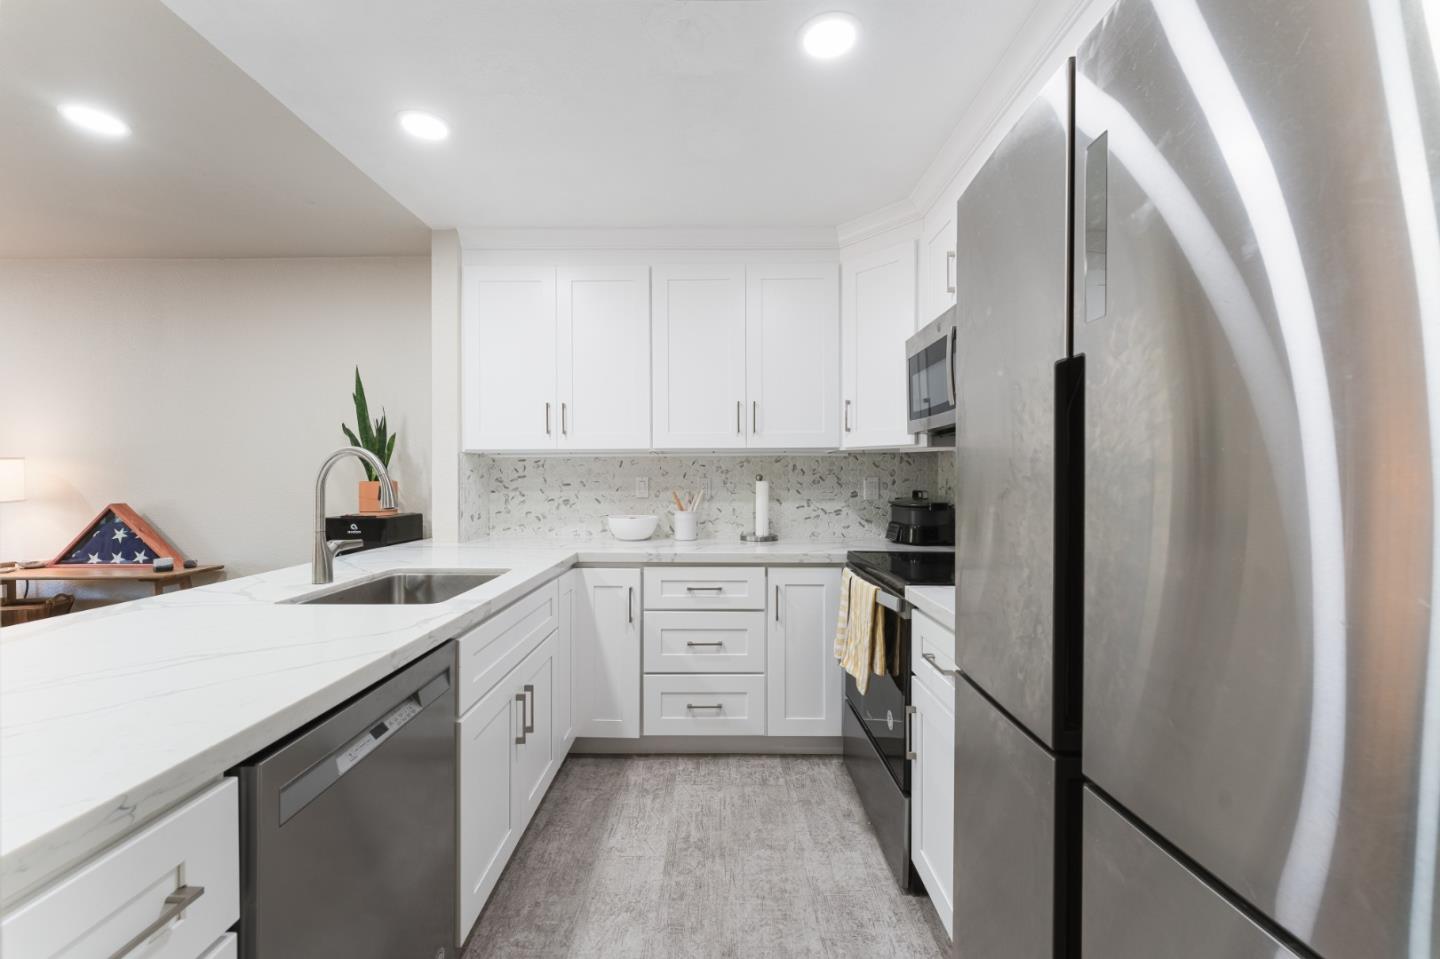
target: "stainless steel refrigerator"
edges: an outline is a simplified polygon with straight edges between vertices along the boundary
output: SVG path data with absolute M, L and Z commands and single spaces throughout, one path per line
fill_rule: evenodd
M 966 959 L 1047 955 L 1035 917 L 1058 929 L 1078 898 L 1078 941 L 1051 945 L 1091 959 L 1243 959 L 1284 956 L 1430 959 L 1440 954 L 1436 880 L 1440 827 L 1440 645 L 1432 641 L 1440 581 L 1440 231 L 1440 5 L 1416 0 L 1121 0 L 1078 51 L 1074 77 L 1072 353 L 1084 370 L 1080 829 L 1066 832 L 1042 799 L 1068 755 L 1044 727 L 1056 708 L 1056 667 L 1074 648 L 1025 617 L 1046 609 L 1059 554 L 1045 551 L 1047 503 L 1042 497 L 1043 437 L 1039 361 L 1065 355 L 1048 343 L 1020 353 L 1039 274 L 1025 273 L 1006 294 L 994 277 L 1016 266 L 968 235 L 976 224 L 1035 217 L 1033 193 L 997 191 L 999 173 L 973 186 L 960 205 L 960 238 L 982 259 L 967 272 L 977 333 L 961 342 L 958 460 L 957 635 L 961 668 L 970 674 L 969 714 L 957 706 L 956 943 Z M 1067 885 L 1054 866 L 1079 846 L 1078 881 Z

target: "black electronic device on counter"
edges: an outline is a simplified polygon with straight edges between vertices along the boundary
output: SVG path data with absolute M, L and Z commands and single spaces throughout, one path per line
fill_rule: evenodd
M 416 512 L 397 512 L 395 513 L 350 514 L 326 517 L 326 538 L 331 540 L 342 539 L 359 539 L 364 541 L 363 550 L 419 540 L 423 537 L 423 514 Z
M 891 514 L 885 536 L 892 542 L 918 546 L 955 545 L 955 513 L 952 503 L 931 500 L 925 490 L 913 490 L 910 498 L 891 500 Z

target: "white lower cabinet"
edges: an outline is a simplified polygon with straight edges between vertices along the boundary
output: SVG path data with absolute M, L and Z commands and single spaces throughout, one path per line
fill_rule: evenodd
M 573 570 L 576 579 L 573 660 L 577 677 L 575 702 L 577 735 L 582 737 L 639 738 L 641 731 L 640 702 L 641 650 L 641 571 L 637 568 L 590 568 Z
M 459 883 L 457 944 L 463 943 L 557 770 L 558 758 L 553 730 L 554 681 L 557 631 L 546 639 L 458 720 L 459 780 Z
M 238 937 L 233 933 L 227 933 L 199 958 L 201 959 L 238 959 Z
M 576 736 L 575 711 L 574 707 L 576 678 L 574 651 L 576 620 L 577 571 L 570 570 L 558 579 L 557 627 L 556 636 L 554 717 L 556 752 L 561 761 L 569 752 Z
M 767 622 L 769 633 L 767 645 L 767 733 L 773 736 L 839 736 L 841 732 L 841 674 L 833 653 L 838 611 L 841 570 L 834 568 L 785 567 L 768 569 L 770 607 Z
M 763 735 L 765 731 L 765 676 L 752 674 L 669 674 L 645 676 L 644 683 L 645 735 L 650 736 Z
M 239 917 L 239 823 L 238 788 L 235 779 L 225 779 L 60 879 L 0 919 L 0 955 L 7 957 L 79 957 L 128 955 L 140 959 L 191 959 L 227 955 L 222 938 Z
M 912 762 L 911 823 L 911 858 L 948 933 L 952 934 L 954 865 L 954 774 L 955 724 L 953 691 L 936 672 L 934 678 L 924 678 L 918 673 L 912 676 L 912 701 L 915 711 L 912 721 L 912 744 L 916 757 Z M 915 669 L 930 669 L 922 664 Z
M 765 669 L 766 619 L 764 611 L 747 611 L 647 610 L 644 615 L 644 665 L 646 673 L 699 672 L 744 673 L 763 673 Z

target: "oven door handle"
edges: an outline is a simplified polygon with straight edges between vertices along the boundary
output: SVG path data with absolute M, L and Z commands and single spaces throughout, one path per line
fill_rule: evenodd
M 904 599 L 888 592 L 861 574 L 852 566 L 849 570 L 856 578 L 877 587 L 876 601 L 879 605 L 893 612 L 901 619 L 906 620 L 910 619 L 912 606 Z

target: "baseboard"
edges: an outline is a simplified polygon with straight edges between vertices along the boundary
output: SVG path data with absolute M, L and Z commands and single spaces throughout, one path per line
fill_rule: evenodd
M 842 751 L 842 737 L 747 736 L 643 736 L 635 739 L 597 738 L 577 738 L 570 750 L 572 754 L 605 755 L 644 754 L 747 754 L 780 755 L 840 755 Z

